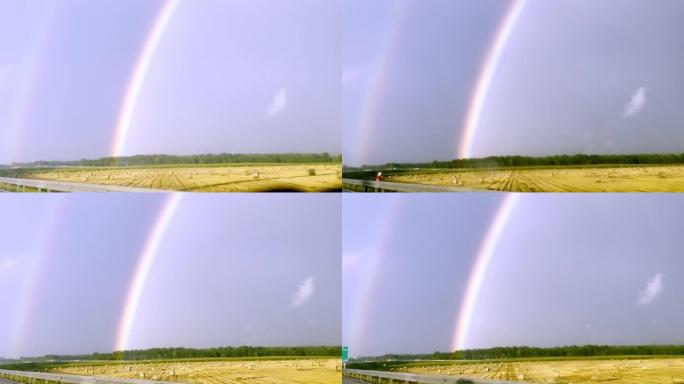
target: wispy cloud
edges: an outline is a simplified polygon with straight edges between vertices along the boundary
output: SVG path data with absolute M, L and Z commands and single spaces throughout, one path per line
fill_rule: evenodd
M 625 105 L 623 115 L 623 117 L 627 117 L 632 116 L 640 112 L 644 107 L 646 103 L 646 87 L 642 86 L 633 92 L 629 101 Z
M 266 117 L 272 117 L 284 111 L 287 106 L 288 102 L 287 88 L 282 88 L 276 92 L 266 114 Z
M 663 280 L 663 274 L 659 273 L 652 277 L 648 280 L 644 289 L 639 292 L 638 299 L 634 305 L 645 305 L 649 304 L 655 300 L 656 298 L 660 296 L 664 288 L 662 280 Z
M 292 300 L 290 305 L 293 307 L 300 307 L 304 305 L 310 301 L 315 291 L 314 282 L 314 277 L 309 277 L 302 281 L 296 293 L 292 296 Z

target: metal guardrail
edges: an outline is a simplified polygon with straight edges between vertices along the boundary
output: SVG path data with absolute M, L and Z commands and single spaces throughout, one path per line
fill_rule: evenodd
M 169 192 L 165 190 L 146 188 L 139 188 L 120 186 L 114 186 L 97 184 L 79 183 L 60 181 L 45 180 L 4 177 L 0 177 L 0 184 L 7 184 L 15 186 L 15 192 L 24 192 L 26 187 L 38 189 L 38 191 L 54 192 Z
M 484 192 L 491 192 L 490 190 L 482 189 L 458 187 L 435 185 L 405 183 L 387 182 L 381 182 L 369 180 L 363 180 L 343 178 L 342 181 L 342 186 L 344 190 L 351 191 L 374 192 Z
M 3 378 L 7 380 L 13 380 L 12 377 L 17 378 L 37 379 L 59 383 L 84 384 L 162 384 L 179 384 L 175 382 L 132 379 L 104 378 L 106 377 L 85 376 L 64 374 L 60 374 L 37 372 L 6 370 L 0 369 L 0 378 Z
M 496 380 L 473 378 L 453 376 L 438 375 L 420 374 L 367 370 L 345 369 L 343 372 L 343 376 L 372 383 L 405 383 L 428 384 L 506 384 L 517 383 L 524 384 L 524 382 L 514 381 Z

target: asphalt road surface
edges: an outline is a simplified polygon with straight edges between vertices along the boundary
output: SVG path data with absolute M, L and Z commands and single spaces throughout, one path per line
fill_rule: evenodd
M 15 382 L 3 379 L 0 379 L 0 384 L 18 384 Z M 353 383 L 355 382 L 351 382 L 349 383 Z

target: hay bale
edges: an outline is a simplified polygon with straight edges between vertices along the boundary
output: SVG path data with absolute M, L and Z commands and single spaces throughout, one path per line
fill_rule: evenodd
M 316 170 L 312 168 L 308 169 L 308 175 L 311 176 L 315 176 L 316 174 Z

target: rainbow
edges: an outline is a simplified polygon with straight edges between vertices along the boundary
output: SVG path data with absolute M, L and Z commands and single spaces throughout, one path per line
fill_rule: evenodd
M 393 224 L 397 222 L 400 211 L 402 197 L 399 195 L 386 198 L 390 199 L 379 230 L 378 241 L 372 250 L 372 254 L 362 267 L 358 283 L 361 294 L 359 305 L 355 306 L 354 313 L 350 314 L 351 320 L 350 326 L 351 330 L 351 346 L 358 348 L 362 345 L 365 338 L 365 334 L 367 322 L 365 317 L 368 313 L 373 303 L 373 294 L 376 290 L 376 285 L 378 281 L 378 274 L 382 267 L 382 263 L 385 257 L 385 252 L 394 232 Z
M 513 1 L 495 34 L 476 81 L 471 98 L 460 139 L 457 157 L 462 159 L 471 157 L 472 145 L 476 131 L 489 90 L 493 79 L 496 73 L 504 49 L 511 35 L 515 25 L 520 16 L 527 0 L 513 0 Z
M 465 292 L 461 300 L 460 308 L 453 337 L 452 350 L 463 350 L 465 347 L 466 338 L 469 332 L 475 306 L 480 290 L 493 254 L 495 251 L 501 235 L 506 224 L 515 206 L 518 199 L 518 194 L 510 193 L 505 196 L 487 230 L 486 234 L 478 252 L 470 272 Z
M 167 230 L 179 203 L 181 195 L 180 193 L 170 193 L 162 207 L 154 225 L 148 235 L 138 259 L 128 291 L 122 314 L 120 318 L 115 346 L 115 350 L 120 351 L 124 351 L 127 345 L 132 326 L 141 296 L 152 266 L 154 262 L 166 231 Z
M 43 63 L 45 46 L 53 35 L 53 31 L 56 25 L 56 20 L 58 19 L 62 3 L 57 1 L 50 1 L 44 7 L 37 20 L 38 29 L 26 44 L 28 48 L 28 58 L 19 71 L 19 88 L 13 104 L 8 115 L 8 127 L 4 141 L 4 150 L 5 158 L 0 157 L 0 161 L 14 162 L 17 151 L 21 149 L 23 140 L 23 133 L 26 127 L 26 123 L 30 116 L 31 98 L 34 96 L 40 75 L 40 69 Z
M 37 238 L 32 244 L 33 256 L 27 268 L 27 276 L 23 281 L 21 288 L 18 292 L 19 298 L 19 303 L 14 316 L 14 323 L 13 330 L 10 342 L 10 350 L 15 357 L 23 356 L 22 350 L 25 341 L 27 332 L 31 327 L 32 316 L 31 316 L 44 274 L 46 270 L 45 265 L 52 243 L 57 238 L 58 230 L 60 227 L 60 223 L 65 215 L 65 198 L 55 197 L 45 211 L 46 215 L 39 225 L 37 231 Z
M 360 165 L 367 160 L 367 146 L 371 138 L 370 136 L 373 132 L 382 99 L 382 92 L 385 87 L 386 79 L 390 62 L 400 44 L 399 37 L 409 15 L 411 1 L 404 0 L 399 2 L 394 11 L 393 20 L 390 24 L 394 28 L 389 28 L 381 39 L 384 43 L 385 48 L 375 61 L 373 68 L 373 77 L 363 105 L 365 106 L 361 115 L 360 129 L 356 148 L 359 156 L 358 161 Z
M 179 0 L 167 0 L 165 4 L 160 9 L 138 57 L 132 74 L 127 85 L 125 95 L 118 116 L 113 143 L 111 150 L 111 156 L 116 157 L 121 156 L 123 152 L 123 148 L 127 137 L 136 103 L 149 68 L 152 59 L 163 34 L 166 29 L 173 14 L 178 4 Z

